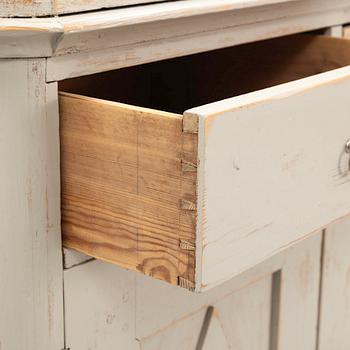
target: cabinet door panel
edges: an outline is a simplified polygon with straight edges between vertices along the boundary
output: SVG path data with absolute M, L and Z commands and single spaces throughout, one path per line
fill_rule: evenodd
M 198 321 L 204 322 L 205 309 L 211 304 L 214 310 L 204 343 L 204 349 L 216 349 L 209 344 L 225 344 L 229 349 L 248 350 L 306 350 L 315 349 L 317 336 L 316 332 L 317 326 L 321 238 L 321 232 L 315 235 L 236 278 L 210 291 L 197 295 L 142 276 L 137 276 L 136 291 L 136 336 L 147 350 L 167 349 L 164 347 L 157 347 L 177 340 L 177 345 L 181 344 L 181 340 L 188 337 L 187 325 L 192 329 L 192 345 L 200 338 L 203 325 L 199 326 Z M 178 330 L 186 328 L 185 334 Z
M 348 217 L 328 228 L 325 233 L 323 264 L 322 295 L 320 315 L 319 350 L 328 350 L 332 349 L 343 350 L 348 350 L 350 347 L 350 338 L 349 334 L 350 326 L 350 218 Z

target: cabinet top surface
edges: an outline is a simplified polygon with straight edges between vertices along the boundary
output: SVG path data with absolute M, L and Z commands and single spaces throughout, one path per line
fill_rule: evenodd
M 165 11 L 175 9 L 186 11 L 192 9 L 196 9 L 200 11 L 225 10 L 228 8 L 237 8 L 257 6 L 274 3 L 280 3 L 293 0 L 207 0 L 182 0 L 167 2 L 167 0 L 87 0 L 76 2 L 71 2 L 67 0 L 17 0 L 13 1 L 0 2 L 0 17 L 21 17 L 54 16 L 80 12 L 110 8 L 119 8 L 128 6 L 143 5 L 149 3 L 161 3 Z

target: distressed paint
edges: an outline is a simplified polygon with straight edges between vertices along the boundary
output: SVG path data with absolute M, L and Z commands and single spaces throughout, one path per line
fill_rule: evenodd
M 257 13 L 252 10 L 247 14 L 225 12 L 212 18 L 208 16 L 202 16 L 186 19 L 179 19 L 177 24 L 165 21 L 149 26 L 141 25 L 138 32 L 137 25 L 133 26 L 133 32 L 129 31 L 127 27 L 116 30 L 112 28 L 102 32 L 96 31 L 86 36 L 86 40 L 80 45 L 83 32 L 68 34 L 63 36 L 61 43 L 57 48 L 57 55 L 48 60 L 48 70 L 47 77 L 49 81 L 62 79 L 125 67 L 212 50 L 235 45 L 318 29 L 342 21 L 350 21 L 350 13 L 348 18 L 344 18 L 344 9 L 337 8 L 333 9 L 325 5 L 325 11 L 313 12 L 308 9 L 299 9 L 297 1 L 294 8 L 264 9 L 264 14 L 260 19 L 257 27 L 256 19 Z M 279 16 L 287 12 L 295 12 L 293 16 L 281 20 Z M 92 56 L 93 47 L 98 49 Z M 231 24 L 237 22 L 236 26 Z M 168 32 L 173 34 L 168 36 Z M 117 44 L 112 43 L 116 40 Z
M 79 75 L 167 58 L 263 39 L 326 27 L 350 21 L 350 14 L 347 10 L 350 6 L 350 0 L 338 0 L 330 2 L 326 0 L 292 1 L 233 1 L 229 0 L 207 1 L 186 0 L 188 1 L 177 1 L 84 13 L 67 16 L 43 18 L 0 18 L 0 57 L 43 57 L 60 56 L 50 62 L 49 80 L 57 80 Z M 138 60 L 126 62 L 124 55 L 137 56 Z M 145 52 L 141 51 L 140 41 L 145 43 Z M 157 49 L 159 45 L 163 45 L 163 53 Z
M 63 349 L 63 318 L 62 265 L 60 229 L 59 159 L 57 83 L 45 85 L 45 60 L 0 60 L 0 104 L 1 108 L 0 155 L 2 162 L 0 170 L 0 227 L 2 242 L 0 246 L 0 342 L 3 349 L 26 349 L 30 350 L 43 349 Z
M 280 318 L 278 322 L 281 326 L 281 331 L 288 340 L 301 332 L 305 334 L 304 341 L 311 346 L 316 339 L 315 332 L 317 320 L 317 308 L 321 236 L 319 232 L 298 245 L 283 252 L 217 287 L 200 294 L 195 294 L 146 277 L 141 275 L 136 275 L 136 339 L 146 338 L 163 330 L 210 305 L 217 306 L 221 317 L 227 319 L 226 329 L 230 329 L 230 319 L 238 323 L 239 315 L 237 315 L 238 319 L 234 319 L 235 311 L 225 313 L 225 307 L 231 304 L 234 311 L 245 294 L 254 293 L 250 287 L 256 285 L 267 285 L 266 280 L 270 281 L 268 291 L 272 292 L 270 286 L 273 281 L 271 277 L 275 271 L 281 271 L 281 282 L 280 287 L 283 297 L 281 301 L 285 306 L 276 312 Z M 249 308 L 249 297 L 246 304 L 241 307 L 241 313 L 245 307 Z M 257 294 L 250 299 L 258 298 L 252 304 L 260 302 Z M 240 329 L 242 333 L 245 326 L 241 325 Z M 231 342 L 235 341 L 232 333 Z M 297 344 L 297 339 L 290 344 Z M 294 323 L 294 327 L 286 326 Z M 304 283 L 308 276 L 310 280 Z M 245 313 L 249 318 L 249 312 Z M 156 313 L 157 317 L 153 317 Z
M 139 5 L 151 2 L 159 2 L 165 0 L 78 0 L 73 2 L 66 0 L 5 0 L 0 3 L 0 17 L 30 17 L 66 14 L 77 12 L 97 10 L 104 8 L 116 7 L 121 6 Z
M 350 306 L 349 302 L 350 294 L 350 256 L 349 252 L 350 242 L 350 219 L 349 216 L 341 221 L 332 225 L 326 229 L 324 245 L 322 288 L 320 307 L 319 342 L 319 350 L 326 350 L 331 349 L 344 350 L 349 349 L 350 345 L 349 333 L 350 321 Z
M 87 350 L 118 349 L 139 350 L 139 343 L 135 338 L 135 277 L 133 273 L 100 261 L 92 261 L 75 267 L 64 271 L 66 343 L 66 347 L 75 350 Z
M 317 309 L 321 245 L 321 232 L 300 244 L 276 256 L 221 286 L 205 293 L 197 295 L 132 272 L 128 272 L 100 261 L 92 261 L 65 271 L 66 322 L 67 328 L 67 346 L 77 350 L 109 348 L 113 347 L 140 350 L 181 349 L 193 350 L 197 342 L 208 305 L 214 306 L 214 314 L 210 323 L 203 349 L 211 349 L 213 344 L 222 345 L 223 349 L 239 348 L 268 350 L 271 343 L 270 338 L 272 333 L 280 350 L 307 349 L 314 349 L 316 341 Z M 275 271 L 280 271 L 281 277 L 277 285 L 273 284 Z M 281 297 L 275 301 L 276 293 L 272 293 L 272 289 L 279 289 Z M 277 314 L 276 325 L 271 322 L 271 312 Z M 271 332 L 271 326 L 277 327 L 278 331 Z
M 69 269 L 76 266 L 83 264 L 90 261 L 94 259 L 92 257 L 79 252 L 72 249 L 63 248 L 63 264 L 65 269 Z
M 189 113 L 198 115 L 200 123 L 199 138 L 202 142 L 199 154 L 199 196 L 197 201 L 200 215 L 197 227 L 197 254 L 202 254 L 201 265 L 197 263 L 202 272 L 201 284 L 197 289 L 208 289 L 242 272 L 291 245 L 295 244 L 313 232 L 346 215 L 350 209 L 348 200 L 350 185 L 348 169 L 348 156 L 344 151 L 344 145 L 349 137 L 348 98 L 346 92 L 350 87 L 350 67 L 345 67 L 337 70 L 193 109 Z M 328 147 L 322 147 L 326 138 Z

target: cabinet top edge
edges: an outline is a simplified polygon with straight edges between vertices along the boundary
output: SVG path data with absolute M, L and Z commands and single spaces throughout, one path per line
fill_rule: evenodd
M 0 32 L 17 31 L 23 34 L 23 30 L 32 31 L 38 31 L 70 33 L 112 28 L 123 26 L 133 25 L 164 20 L 168 20 L 186 17 L 204 15 L 219 12 L 244 9 L 296 1 L 297 0 L 217 0 L 214 2 L 211 0 L 181 0 L 179 1 L 165 2 L 126 7 L 98 10 L 83 13 L 58 15 L 50 14 L 45 15 L 53 17 L 18 16 L 14 14 L 10 16 L 2 16 L 0 7 Z
M 161 2 L 151 4 L 119 8 L 99 10 L 90 12 L 48 17 L 22 18 L 1 18 L 1 5 L 0 9 L 0 58 L 19 58 L 60 56 L 87 50 L 85 42 L 92 42 L 91 38 L 98 33 L 125 31 L 125 28 L 144 28 L 141 26 L 153 23 L 158 24 L 149 31 L 164 33 L 164 27 L 168 24 L 182 26 L 181 19 L 196 17 L 204 21 L 212 15 L 220 13 L 220 19 L 216 19 L 208 24 L 214 28 L 224 18 L 231 18 L 232 13 L 241 18 L 237 24 L 227 21 L 232 26 L 239 27 L 256 22 L 256 26 L 263 26 L 265 22 L 287 20 L 291 9 L 300 16 L 311 16 L 317 14 L 318 18 L 323 13 L 332 13 L 332 25 L 345 23 L 347 18 L 344 13 L 350 13 L 350 0 L 335 0 L 330 4 L 328 0 L 311 0 L 305 1 L 293 0 L 180 0 L 179 1 Z M 103 50 L 118 44 L 107 41 L 96 44 L 96 39 L 88 48 L 89 51 Z M 135 42 L 142 40 L 143 30 L 140 30 L 140 38 L 135 37 Z M 40 40 L 33 45 L 33 39 L 36 35 Z M 196 23 L 193 23 L 193 33 L 196 33 Z M 161 36 L 164 40 L 164 34 L 155 33 L 156 37 Z M 173 33 L 169 32 L 166 36 L 171 39 Z M 32 37 L 32 41 L 27 41 L 28 37 Z M 199 36 L 202 30 L 197 29 Z M 318 29 L 319 25 L 315 25 L 314 29 Z M 280 13 L 284 14 L 282 19 Z
M 138 13 L 138 9 L 142 16 L 142 11 L 148 12 L 145 7 L 150 8 L 151 12 L 156 11 L 160 8 L 164 13 L 169 14 L 179 11 L 182 14 L 190 13 L 198 14 L 221 11 L 225 11 L 231 9 L 237 9 L 267 5 L 272 4 L 288 2 L 297 0 L 218 0 L 214 1 L 210 0 L 180 0 L 167 2 L 167 0 L 118 0 L 102 1 L 94 0 L 86 1 L 85 6 L 72 6 L 64 0 L 48 0 L 34 1 L 29 3 L 24 1 L 19 1 L 13 4 L 0 4 L 0 18 L 25 19 L 29 18 L 53 16 L 82 16 L 92 14 L 88 11 L 100 12 L 111 11 L 117 11 L 122 14 L 125 13 Z

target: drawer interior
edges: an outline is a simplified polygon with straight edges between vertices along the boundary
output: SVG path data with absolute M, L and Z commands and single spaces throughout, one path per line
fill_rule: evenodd
M 118 102 L 177 113 L 181 113 L 190 108 L 269 87 L 349 65 L 350 61 L 350 43 L 343 39 L 337 39 L 323 36 L 303 35 L 290 36 L 243 45 L 177 58 L 67 80 L 60 83 L 60 90 Z

